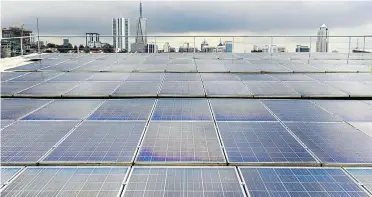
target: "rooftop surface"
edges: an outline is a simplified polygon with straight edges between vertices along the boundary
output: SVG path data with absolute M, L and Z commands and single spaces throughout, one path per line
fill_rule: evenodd
M 312 54 L 309 62 L 309 53 L 257 54 L 207 53 L 165 53 L 153 54 L 42 54 L 42 61 L 28 62 L 26 57 L 21 64 L 15 63 L 2 68 L 1 81 L 1 196 L 123 196 L 127 197 L 200 196 L 248 196 L 371 196 L 372 189 L 372 54 Z

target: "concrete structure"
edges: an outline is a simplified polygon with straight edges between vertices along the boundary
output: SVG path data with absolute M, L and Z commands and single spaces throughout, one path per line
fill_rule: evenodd
M 101 34 L 95 33 L 86 33 L 86 46 L 88 46 L 90 48 L 100 48 L 102 47 L 102 43 L 100 41 L 99 35 Z
M 131 51 L 134 52 L 144 52 L 145 45 L 146 47 L 147 45 L 147 19 L 145 18 L 143 18 L 142 11 L 142 2 L 140 2 L 140 15 L 137 22 L 136 36 L 135 43 L 131 45 L 133 46 L 133 47 Z
M 158 51 L 158 46 L 152 43 L 148 44 L 145 46 L 145 53 L 157 53 Z
M 324 23 L 319 29 L 317 35 L 316 48 L 316 52 L 328 52 L 329 48 L 329 33 L 328 28 Z
M 27 30 L 23 28 L 23 26 L 19 27 L 15 27 L 3 28 L 2 31 L 2 38 L 20 37 L 24 37 L 26 38 L 18 39 L 20 38 L 14 39 L 2 39 L 1 42 L 1 48 L 4 49 L 10 50 L 13 57 L 14 56 L 19 55 L 23 53 L 24 55 L 26 50 L 30 49 L 32 44 L 34 44 L 34 38 L 31 38 L 31 36 L 35 36 L 34 35 L 31 30 Z
M 230 53 L 234 52 L 233 51 L 233 45 L 232 41 L 225 41 L 224 44 L 225 48 L 225 52 Z
M 122 51 L 124 48 L 126 51 L 130 51 L 129 39 L 130 33 L 130 19 L 128 18 L 113 18 L 112 21 L 112 27 L 113 43 L 114 49 L 117 51 Z
M 298 45 L 297 44 L 295 51 L 298 52 L 310 52 L 310 48 L 308 46 Z
M 163 52 L 165 53 L 169 53 L 171 48 L 169 42 L 165 42 L 163 46 Z

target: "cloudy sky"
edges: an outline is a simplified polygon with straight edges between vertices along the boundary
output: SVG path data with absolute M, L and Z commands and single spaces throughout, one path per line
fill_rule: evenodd
M 317 29 L 324 23 L 330 28 L 330 35 L 340 36 L 349 35 L 357 36 L 372 35 L 372 1 L 209 1 L 184 1 L 180 0 L 166 1 L 143 0 L 143 12 L 148 21 L 148 35 L 175 35 L 180 36 L 187 35 L 204 36 L 211 35 L 216 36 L 222 35 L 226 36 L 239 35 L 253 36 L 262 35 L 316 35 Z M 41 35 L 83 35 L 87 32 L 97 32 L 103 35 L 111 35 L 111 17 L 127 17 L 131 19 L 131 35 L 135 34 L 135 24 L 139 14 L 139 1 L 27 1 L 3 0 L 1 4 L 1 26 L 6 27 L 13 25 L 25 24 L 25 28 L 36 30 L 36 18 L 40 18 L 40 29 Z M 271 43 L 270 38 L 235 38 L 236 49 L 245 50 L 250 50 L 253 44 L 262 45 Z M 291 50 L 297 44 L 310 44 L 309 38 L 284 38 L 280 39 L 274 38 L 274 44 L 285 46 Z M 158 45 L 166 41 L 170 41 L 172 45 L 177 47 L 186 42 L 193 43 L 193 38 L 157 38 Z M 348 38 L 333 38 L 331 48 L 341 50 L 347 48 Z M 216 44 L 220 38 L 207 38 L 210 44 Z M 367 39 L 366 49 L 372 45 L 372 38 Z M 198 47 L 203 38 L 197 38 L 196 43 Z M 82 40 L 70 38 L 76 44 Z M 363 46 L 363 39 L 358 39 L 359 45 Z M 356 45 L 357 39 L 352 39 L 352 45 Z M 58 39 L 53 38 L 55 42 L 63 42 Z M 222 38 L 222 40 L 232 40 L 232 38 Z M 315 37 L 312 41 L 315 46 Z

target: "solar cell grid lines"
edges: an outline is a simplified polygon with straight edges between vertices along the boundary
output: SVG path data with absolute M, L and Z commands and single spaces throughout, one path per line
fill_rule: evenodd
M 201 73 L 202 80 L 205 81 L 239 81 L 239 77 L 238 79 L 235 75 L 228 73 Z
M 301 95 L 292 89 L 288 87 L 282 83 L 273 81 L 244 81 L 244 83 L 254 96 L 255 97 L 287 97 L 294 98 L 301 97 Z
M 340 90 L 332 87 L 324 83 L 319 82 L 315 81 L 300 81 L 302 82 L 294 81 L 287 81 L 282 83 L 284 83 L 284 84 L 298 92 L 303 96 L 301 97 L 324 97 L 328 96 L 341 97 L 346 97 L 350 96 L 346 93 Z
M 73 121 L 18 121 L 2 130 L 1 131 L 1 154 L 1 163 L 26 163 L 30 162 L 35 163 L 49 150 L 79 122 Z
M 30 87 L 35 85 L 39 83 L 38 81 L 8 81 L 6 82 L 2 82 L 1 85 L 1 95 L 12 95 L 23 90 L 30 88 Z
M 0 177 L 1 177 L 0 187 L 1 189 L 3 185 L 7 182 L 17 173 L 23 168 L 21 167 L 6 167 L 2 166 L 1 168 L 0 166 L 0 175 L 1 173 Z
M 71 96 L 75 97 L 88 96 L 92 97 L 97 96 L 95 97 L 105 96 L 107 97 L 113 93 L 115 89 L 119 86 L 121 82 L 117 81 L 85 81 L 80 84 L 68 92 L 63 95 L 65 97 Z
M 55 72 L 56 73 L 50 72 L 33 72 L 26 74 L 19 77 L 15 78 L 9 81 L 46 81 L 52 78 L 62 74 L 63 73 L 59 73 Z
M 86 81 L 123 81 L 131 74 L 129 73 L 97 73 L 95 74 Z
M 85 121 L 55 149 L 42 161 L 49 162 L 56 162 L 69 163 L 73 162 L 78 163 L 95 163 L 100 162 L 105 163 L 128 163 L 132 161 L 136 149 L 139 142 L 145 126 L 145 122 L 109 121 L 108 122 L 102 121 Z
M 325 83 L 335 88 L 337 88 L 345 92 L 351 96 L 352 97 L 365 97 L 372 96 L 372 85 L 364 84 L 363 82 L 355 81 L 330 81 Z
M 47 81 L 42 83 L 25 90 L 21 91 L 22 92 L 17 93 L 17 95 L 30 96 L 30 97 L 35 96 L 43 96 L 45 97 L 50 96 L 54 96 L 58 97 L 62 95 L 70 90 L 79 84 L 79 82 L 75 81 Z
M 330 112 L 335 114 L 340 117 L 345 121 L 353 121 L 357 122 L 358 121 L 363 122 L 371 121 L 372 123 L 372 106 L 369 105 L 360 101 L 356 101 L 354 100 L 350 101 L 342 100 L 338 101 L 332 100 L 320 100 L 318 101 L 312 101 L 314 102 L 318 105 Z
M 1 194 L 5 197 L 10 196 L 54 196 L 58 197 L 71 196 L 103 196 L 114 197 L 119 195 L 123 181 L 126 176 L 127 171 L 127 167 L 85 167 L 81 168 L 77 167 L 32 167 L 26 169 L 14 182 L 4 189 Z
M 1 81 L 5 81 L 13 79 L 26 74 L 30 74 L 26 72 L 1 72 Z
M 180 120 L 212 120 L 212 118 L 207 99 L 187 99 L 181 98 L 183 99 L 159 99 L 155 108 L 154 114 L 153 115 L 152 120 L 164 120 L 168 121 L 173 120 L 179 121 Z
M 62 74 L 56 77 L 51 79 L 51 81 L 83 81 L 87 79 L 88 79 L 93 76 L 93 73 L 85 72 L 68 72 L 63 74 Z
M 242 81 L 278 81 L 278 80 L 274 78 L 270 75 L 264 74 L 234 74 Z
M 255 163 L 259 162 L 268 163 L 311 163 L 315 164 L 316 160 L 312 157 L 280 123 L 276 122 L 217 122 L 218 126 L 227 155 L 229 162 L 236 163 Z
M 201 81 L 168 81 L 164 82 L 159 93 L 159 96 L 164 96 L 162 95 L 169 96 L 175 96 L 192 97 L 201 96 L 199 97 L 205 96 L 203 85 Z
M 143 168 L 135 167 L 131 176 L 130 175 L 129 183 L 125 189 L 123 196 L 126 197 L 136 197 L 141 196 L 145 197 L 172 196 L 195 196 L 199 197 L 222 196 L 244 197 L 245 196 L 236 174 L 234 168 L 165 168 Z
M 340 164 L 354 164 L 367 165 L 372 163 L 372 156 L 371 152 L 372 148 L 372 138 L 366 134 L 345 123 L 285 123 L 286 126 L 325 164 L 329 164 L 333 163 Z
M 214 97 L 223 96 L 233 96 L 237 97 L 244 96 L 252 96 L 252 94 L 244 84 L 240 81 L 204 81 L 204 85 L 206 94 L 208 96 Z
M 372 137 L 372 122 L 349 122 L 349 124 L 350 124 L 354 127 L 363 132 Z
M 117 97 L 143 96 L 157 96 L 161 85 L 161 81 L 124 81 L 112 94 L 113 97 L 119 96 Z
M 251 197 L 274 196 L 299 196 L 303 197 L 322 196 L 353 196 L 365 197 L 370 196 L 362 190 L 357 184 L 340 169 L 326 168 L 321 169 L 319 168 L 246 168 L 240 167 L 248 192 Z
M 26 116 L 21 120 L 83 120 L 91 113 L 104 101 L 102 100 L 69 100 L 55 100 L 51 103 Z
M 131 73 L 129 77 L 125 80 L 128 81 L 162 81 L 163 77 L 164 77 L 164 73 Z
M 313 79 L 309 77 L 308 77 L 305 75 L 297 73 L 291 73 L 287 74 L 270 74 L 270 76 L 281 81 L 313 81 Z
M 52 100 L 42 99 L 2 99 L 1 102 L 1 120 L 16 120 L 22 117 L 44 105 L 51 101 Z
M 165 81 L 201 81 L 201 77 L 199 73 L 166 73 L 165 77 Z
M 14 120 L 1 120 L 1 129 L 2 129 L 14 122 Z
M 370 192 L 372 192 L 372 168 L 346 168 L 347 172 L 351 174 L 359 183 L 363 184 L 363 188 L 364 187 Z
M 214 115 L 217 121 L 276 121 L 275 117 L 263 106 L 259 100 L 234 99 L 211 99 L 210 101 Z
M 137 159 L 138 162 L 152 163 L 156 162 L 169 163 L 175 162 L 182 163 L 225 163 L 224 158 L 213 122 L 174 122 L 176 121 L 168 122 L 161 122 L 151 121 L 140 149 Z
M 121 99 L 119 100 L 108 100 L 99 107 L 88 119 L 91 120 L 147 120 L 153 107 L 155 100 L 153 99 Z

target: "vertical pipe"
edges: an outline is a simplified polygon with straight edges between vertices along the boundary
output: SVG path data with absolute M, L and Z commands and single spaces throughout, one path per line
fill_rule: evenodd
M 364 35 L 364 37 L 363 41 L 364 39 L 363 44 L 363 51 L 365 51 L 365 45 L 366 37 Z
M 38 48 L 38 52 L 40 55 L 41 56 L 40 44 L 40 40 L 39 27 L 39 18 L 35 18 L 37 19 L 37 30 L 38 38 L 37 36 Z
M 309 40 L 310 40 L 309 49 L 310 47 L 309 51 L 309 55 L 308 58 L 309 56 L 308 60 L 308 64 L 310 64 L 311 55 L 312 45 L 312 38 L 310 35 Z
M 21 56 L 23 56 L 23 38 L 22 35 L 23 37 L 22 33 L 23 34 L 22 32 L 20 39 L 20 44 Z
M 351 45 L 351 37 L 349 37 L 349 44 L 348 53 L 347 64 L 349 64 L 350 53 Z

